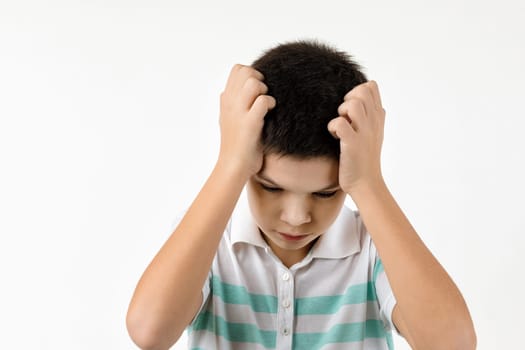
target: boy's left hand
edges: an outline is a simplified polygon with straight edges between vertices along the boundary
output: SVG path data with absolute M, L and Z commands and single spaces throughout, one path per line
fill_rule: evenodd
M 338 108 L 339 116 L 330 121 L 328 129 L 334 137 L 340 140 L 341 151 L 339 169 L 339 184 L 346 193 L 352 195 L 353 191 L 362 186 L 374 186 L 383 182 L 380 160 L 384 129 L 385 111 L 382 106 L 377 83 L 373 80 L 357 86 L 344 96 L 344 101 Z

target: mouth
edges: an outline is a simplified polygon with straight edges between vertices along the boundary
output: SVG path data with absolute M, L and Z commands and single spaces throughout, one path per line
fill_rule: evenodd
M 280 232 L 277 233 L 285 240 L 290 241 L 300 241 L 310 235 L 308 234 L 292 234 Z

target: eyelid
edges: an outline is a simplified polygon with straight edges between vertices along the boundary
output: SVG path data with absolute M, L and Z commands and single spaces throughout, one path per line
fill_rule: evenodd
M 278 191 L 282 190 L 281 188 L 272 186 L 273 185 L 267 185 L 261 182 L 259 183 L 262 188 L 266 190 L 273 191 Z
M 270 182 L 269 182 L 266 180 L 262 178 L 258 178 L 257 181 L 258 182 L 262 185 L 269 187 L 275 187 L 273 186 L 277 187 L 277 186 Z
M 338 189 L 330 191 L 323 191 L 311 193 L 315 196 L 317 196 L 323 198 L 328 198 L 333 196 L 340 190 Z M 274 185 L 269 185 L 262 183 L 264 182 L 259 182 L 259 185 L 265 190 L 273 192 L 281 191 L 284 189 L 277 187 L 272 186 Z
M 315 192 L 314 195 L 321 197 L 326 198 L 334 196 L 337 192 L 339 190 L 336 190 L 332 191 L 327 191 L 319 192 Z

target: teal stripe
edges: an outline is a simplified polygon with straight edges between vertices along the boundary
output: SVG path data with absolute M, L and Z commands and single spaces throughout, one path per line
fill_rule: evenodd
M 276 344 L 276 331 L 261 330 L 256 325 L 241 323 L 234 323 L 226 321 L 225 319 L 208 311 L 206 311 L 199 314 L 191 327 L 190 331 L 198 331 L 205 330 L 216 334 L 231 342 L 257 343 L 260 344 L 266 348 L 275 348 Z
M 214 276 L 212 278 L 212 288 L 211 288 L 213 295 L 217 296 L 222 299 L 225 304 L 249 305 L 254 312 L 277 313 L 278 305 L 278 300 L 276 296 L 272 295 L 259 294 L 249 293 L 245 287 L 230 284 L 222 282 L 218 277 Z
M 388 348 L 390 350 L 394 350 L 394 344 L 392 334 L 390 331 L 386 333 L 386 337 Z
M 374 283 L 376 283 L 378 275 L 382 272 L 384 271 L 384 267 L 380 258 L 378 258 L 374 267 L 373 275 L 373 279 Z
M 319 349 L 329 343 L 339 343 L 360 342 L 367 338 L 382 338 L 386 337 L 386 333 L 381 321 L 372 319 L 365 322 L 339 324 L 334 326 L 327 333 L 296 333 L 293 337 L 293 349 L 301 350 L 306 349 Z
M 340 308 L 344 305 L 365 303 L 369 301 L 376 301 L 377 299 L 374 286 L 372 282 L 371 282 L 350 286 L 345 293 L 340 295 L 311 297 L 296 298 L 295 303 L 295 315 L 328 315 L 337 313 Z

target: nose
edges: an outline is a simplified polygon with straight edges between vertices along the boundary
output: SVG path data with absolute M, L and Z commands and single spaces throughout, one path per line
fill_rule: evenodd
M 281 211 L 280 219 L 290 225 L 296 227 L 311 221 L 311 217 L 309 205 L 305 199 L 298 198 L 294 198 L 288 200 L 284 202 Z

